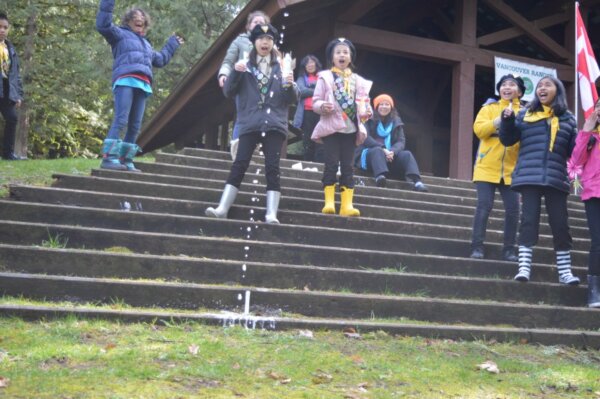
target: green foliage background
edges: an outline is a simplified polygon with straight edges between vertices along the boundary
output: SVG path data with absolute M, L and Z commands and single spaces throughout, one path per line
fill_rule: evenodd
M 15 45 L 21 60 L 21 72 L 24 84 L 26 106 L 22 109 L 28 122 L 20 124 L 20 129 L 27 128 L 29 156 L 39 158 L 52 158 L 76 156 L 92 157 L 98 154 L 101 143 L 111 122 L 113 101 L 110 86 L 112 59 L 110 47 L 95 29 L 95 18 L 100 0 L 0 0 L 0 10 L 7 12 L 11 21 L 10 39 Z M 144 8 L 152 17 L 152 25 L 147 37 L 156 49 L 160 49 L 172 33 L 177 32 L 187 40 L 167 67 L 155 70 L 154 93 L 147 103 L 145 120 L 149 119 L 176 84 L 209 47 L 247 2 L 247 0 L 165 0 L 117 1 L 113 21 L 118 24 L 125 10 L 133 5 Z M 25 56 L 29 50 L 32 55 L 29 62 Z

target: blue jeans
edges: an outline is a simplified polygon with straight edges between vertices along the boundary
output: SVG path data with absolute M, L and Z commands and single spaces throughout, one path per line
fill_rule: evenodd
M 115 113 L 113 122 L 108 132 L 107 139 L 119 139 L 122 131 L 127 128 L 124 140 L 123 141 L 129 143 L 134 143 L 140 130 L 145 109 L 147 94 L 143 90 L 126 86 L 117 86 L 114 91 L 114 95 Z

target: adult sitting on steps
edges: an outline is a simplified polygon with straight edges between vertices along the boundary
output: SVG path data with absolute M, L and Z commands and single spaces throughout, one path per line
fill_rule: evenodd
M 403 123 L 395 108 L 393 99 L 388 94 L 381 94 L 373 100 L 375 111 L 372 119 L 365 123 L 368 134 L 362 145 L 355 150 L 355 166 L 364 170 L 372 171 L 378 187 L 386 187 L 386 177 L 394 177 L 400 179 L 405 179 L 412 182 L 414 191 L 428 192 L 427 187 L 422 183 L 418 166 L 413 154 L 405 148 L 406 139 L 403 129 Z

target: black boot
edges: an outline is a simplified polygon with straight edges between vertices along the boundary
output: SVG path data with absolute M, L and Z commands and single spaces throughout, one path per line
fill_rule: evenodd
M 600 276 L 592 275 L 588 275 L 588 307 L 593 308 L 600 308 Z

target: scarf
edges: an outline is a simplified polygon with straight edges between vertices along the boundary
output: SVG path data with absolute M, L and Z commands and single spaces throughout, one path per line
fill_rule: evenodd
M 378 136 L 384 139 L 385 147 L 387 150 L 391 150 L 391 133 L 393 125 L 392 121 L 386 126 L 383 125 L 381 121 L 380 121 L 377 126 L 377 132 Z
M 549 151 L 552 152 L 554 144 L 559 127 L 559 121 L 558 117 L 554 116 L 552 108 L 543 105 L 543 111 L 532 112 L 528 110 L 523 120 L 526 122 L 536 122 L 541 120 L 550 118 L 551 135 L 550 140 L 550 144 Z
M 10 69 L 10 58 L 8 48 L 6 42 L 1 42 L 0 45 L 0 67 L 3 79 L 4 78 L 8 78 L 9 73 Z
M 333 93 L 336 100 L 344 112 L 344 116 L 348 118 L 352 121 L 356 120 L 355 88 L 356 82 L 356 78 L 353 74 L 350 68 L 343 70 L 335 67 L 331 69 L 334 77 L 334 84 Z

